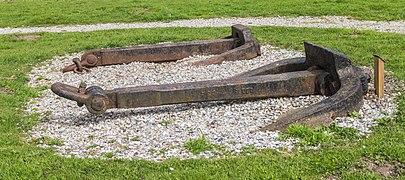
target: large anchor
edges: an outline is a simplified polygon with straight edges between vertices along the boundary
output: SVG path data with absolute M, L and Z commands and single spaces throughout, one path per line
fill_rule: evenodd
M 158 85 L 143 86 L 126 88 L 118 88 L 111 90 L 104 90 L 100 87 L 94 86 L 86 88 L 83 84 L 78 88 L 61 83 L 54 83 L 51 88 L 53 92 L 60 96 L 77 102 L 79 106 L 85 105 L 89 112 L 96 114 L 104 114 L 108 108 L 130 108 L 154 106 L 183 103 L 211 101 L 226 100 L 251 99 L 319 94 L 329 96 L 329 97 L 319 102 L 306 107 L 291 110 L 279 117 L 275 122 L 258 130 L 283 130 L 292 123 L 303 123 L 312 126 L 329 124 L 334 117 L 347 115 L 348 112 L 357 110 L 362 106 L 363 96 L 367 91 L 367 84 L 370 77 L 359 68 L 351 65 L 350 59 L 343 54 L 309 43 L 304 43 L 305 49 L 305 57 L 287 59 L 274 62 L 251 71 L 223 80 L 215 80 Z
M 232 26 L 232 35 L 221 39 L 196 41 L 175 43 L 168 43 L 149 45 L 143 45 L 131 47 L 119 48 L 112 48 L 90 51 L 84 54 L 81 59 L 77 58 L 73 59 L 74 64 L 65 67 L 62 71 L 65 72 L 73 71 L 80 74 L 90 72 L 89 67 L 101 66 L 134 62 L 162 62 L 173 61 L 196 55 L 216 55 L 206 60 L 195 62 L 194 65 L 200 65 L 219 64 L 225 61 L 229 61 L 249 59 L 253 58 L 261 54 L 258 42 L 252 35 L 250 29 L 242 25 L 238 24 Z

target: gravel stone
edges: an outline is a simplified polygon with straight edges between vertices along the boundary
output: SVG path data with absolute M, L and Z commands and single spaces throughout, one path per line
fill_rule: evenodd
M 243 24 L 249 26 L 275 26 L 298 27 L 329 28 L 345 28 L 363 30 L 372 30 L 380 32 L 388 32 L 405 34 L 405 20 L 397 21 L 362 21 L 353 19 L 347 16 L 323 16 L 319 17 L 301 16 L 299 17 L 288 17 L 238 18 L 221 18 L 203 19 L 181 20 L 169 22 L 159 22 L 137 23 L 116 23 L 100 24 L 80 25 L 62 26 L 40 27 L 14 28 L 0 28 L 0 34 L 26 33 L 47 32 L 83 32 L 103 30 L 118 29 L 145 28 L 170 27 L 227 27 L 236 24 Z
M 92 115 L 83 107 L 78 107 L 75 102 L 54 95 L 48 87 L 40 97 L 31 100 L 26 106 L 27 113 L 38 113 L 45 121 L 32 128 L 29 132 L 31 140 L 46 137 L 60 140 L 64 145 L 52 145 L 60 156 L 84 158 L 88 157 L 138 159 L 161 161 L 171 158 L 189 159 L 194 158 L 220 158 L 226 155 L 237 155 L 246 147 L 254 146 L 259 149 L 266 148 L 282 148 L 293 149 L 296 139 L 279 140 L 279 132 L 250 132 L 272 122 L 280 115 L 289 109 L 303 107 L 319 101 L 326 97 L 317 95 L 303 96 L 291 98 L 273 98 L 251 101 L 224 101 L 167 105 L 154 107 L 127 109 L 109 109 L 105 115 Z M 96 85 L 106 89 L 146 85 L 185 82 L 227 78 L 281 59 L 304 56 L 302 52 L 285 50 L 270 46 L 262 46 L 262 56 L 250 60 L 226 62 L 220 65 L 198 66 L 191 66 L 192 62 L 202 60 L 208 56 L 195 56 L 174 62 L 162 63 L 145 63 L 137 62 L 126 64 L 91 68 L 92 72 L 84 75 L 69 73 L 62 74 L 60 69 L 71 62 L 72 57 L 79 57 L 83 52 L 54 57 L 50 60 L 34 67 L 29 76 L 30 80 L 29 85 L 33 87 L 49 86 L 56 81 L 76 86 L 82 81 L 89 85 Z M 339 126 L 359 129 L 361 134 L 367 135 L 371 132 L 370 127 L 377 125 L 373 118 L 378 117 L 388 117 L 392 115 L 396 108 L 393 98 L 397 95 L 388 89 L 385 97 L 376 101 L 371 95 L 366 96 L 364 105 L 359 113 L 360 117 L 347 117 L 335 119 Z M 224 146 L 195 155 L 185 148 L 184 144 L 191 139 L 195 139 L 203 135 L 211 144 Z M 50 145 L 40 144 L 41 147 L 50 147 Z

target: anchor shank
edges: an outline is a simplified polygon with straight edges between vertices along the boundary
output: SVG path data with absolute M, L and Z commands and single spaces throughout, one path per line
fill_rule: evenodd
M 195 55 L 208 55 L 219 54 L 230 50 L 234 48 L 237 40 L 237 38 L 231 38 L 229 39 L 221 39 L 213 40 L 197 41 L 177 43 L 167 43 L 152 45 L 145 45 L 132 47 L 122 48 L 118 48 L 106 49 L 100 50 L 100 62 L 96 65 L 107 65 L 127 63 L 134 62 L 134 61 L 141 62 L 160 62 L 173 61 Z
M 121 88 L 112 90 L 107 93 L 111 100 L 115 101 L 115 108 L 129 108 L 153 106 L 172 104 L 224 100 L 251 99 L 274 97 L 295 96 L 317 94 L 318 78 L 326 74 L 324 70 L 317 70 L 313 71 L 301 71 L 271 75 L 266 75 L 236 79 L 215 80 L 162 85 L 145 86 L 128 88 Z
M 82 74 L 90 72 L 90 70 L 83 71 L 83 69 L 98 66 L 102 66 L 135 62 L 163 62 L 179 60 L 190 56 L 199 55 L 216 55 L 211 57 L 205 62 L 199 62 L 194 65 L 203 65 L 218 64 L 224 61 L 228 61 L 250 59 L 260 55 L 261 54 L 259 45 L 256 39 L 252 36 L 250 29 L 240 24 L 232 25 L 232 35 L 224 38 L 212 40 L 205 40 L 186 42 L 168 43 L 133 46 L 132 47 L 114 48 L 109 48 L 105 49 L 88 51 L 82 56 L 80 62 L 74 61 L 75 64 L 67 66 L 61 71 L 66 72 L 73 71 L 76 73 Z

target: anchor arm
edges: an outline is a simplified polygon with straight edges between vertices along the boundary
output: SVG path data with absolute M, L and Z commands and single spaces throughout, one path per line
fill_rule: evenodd
M 239 74 L 231 78 L 238 78 L 255 76 L 260 75 L 271 74 L 275 74 L 291 72 L 307 70 L 309 67 L 305 62 L 305 57 L 296 57 L 298 58 L 294 58 L 286 59 L 274 62 L 268 64 L 250 71 L 243 73 Z
M 334 51 L 311 43 L 304 42 L 306 57 L 305 65 L 310 66 L 317 66 L 329 72 L 328 76 L 325 75 L 323 91 L 327 91 L 331 96 L 319 102 L 306 107 L 290 110 L 283 114 L 273 123 L 267 125 L 259 130 L 261 131 L 276 130 L 284 131 L 291 123 L 304 124 L 311 126 L 324 125 L 330 124 L 335 117 L 347 115 L 348 112 L 353 111 L 358 111 L 363 103 L 363 96 L 367 91 L 368 86 L 367 85 L 370 79 L 369 75 L 363 72 L 361 69 L 351 65 L 351 60 L 346 56 L 340 53 Z
M 224 61 L 232 61 L 246 59 L 251 59 L 259 55 L 260 53 L 260 47 L 259 47 L 257 42 L 248 42 L 250 43 L 243 44 L 243 45 L 215 56 L 207 59 L 205 60 L 198 61 L 193 63 L 194 66 L 202 66 L 214 64 L 220 64 Z
M 363 91 L 361 83 L 357 83 L 360 81 L 356 72 L 351 68 L 345 70 L 347 74 L 351 74 L 348 76 L 342 77 L 342 86 L 336 93 L 329 97 L 319 102 L 306 107 L 290 110 L 283 114 L 273 123 L 259 129 L 261 131 L 272 131 L 277 130 L 284 131 L 291 124 L 305 124 L 312 127 L 319 125 L 329 125 L 335 117 L 346 116 L 348 112 L 353 111 L 358 111 L 363 103 Z

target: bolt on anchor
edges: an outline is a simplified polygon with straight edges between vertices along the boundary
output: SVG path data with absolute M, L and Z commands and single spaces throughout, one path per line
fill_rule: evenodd
M 164 62 L 173 61 L 196 55 L 214 55 L 214 56 L 206 60 L 193 63 L 193 65 L 202 65 L 219 64 L 225 61 L 229 61 L 249 59 L 259 56 L 261 54 L 258 42 L 253 36 L 249 28 L 242 25 L 238 24 L 232 26 L 232 35 L 224 38 L 213 40 L 207 40 L 186 42 L 145 45 L 121 48 L 112 48 L 90 51 L 85 53 L 80 59 L 78 58 L 73 59 L 74 64 L 65 67 L 62 71 L 65 72 L 73 71 L 79 74 L 83 74 L 90 71 L 89 68 L 97 66 L 103 66 L 117 64 L 121 64 L 133 62 Z
M 143 86 L 105 90 L 98 86 L 86 87 L 82 85 L 78 88 L 58 82 L 53 84 L 51 88 L 54 93 L 62 97 L 75 101 L 80 105 L 85 105 L 89 112 L 95 114 L 104 114 L 107 109 L 118 108 L 131 108 L 195 102 L 247 99 L 259 99 L 275 97 L 286 97 L 317 94 L 330 96 L 323 100 L 310 106 L 287 111 L 274 122 L 259 129 L 259 131 L 278 130 L 284 130 L 292 123 L 305 124 L 310 126 L 323 125 L 329 125 L 334 117 L 347 115 L 347 112 L 359 110 L 363 102 L 363 95 L 367 92 L 370 76 L 366 74 L 359 68 L 352 65 L 350 60 L 347 56 L 329 49 L 310 43 L 304 42 L 305 57 L 284 59 L 227 79 L 156 85 Z

